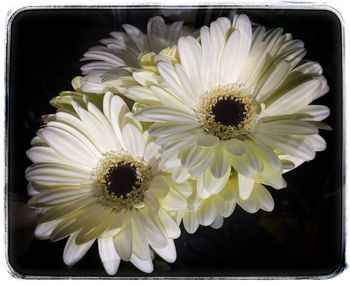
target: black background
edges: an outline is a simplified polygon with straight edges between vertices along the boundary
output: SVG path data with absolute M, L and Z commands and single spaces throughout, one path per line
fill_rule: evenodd
M 343 132 L 342 117 L 342 51 L 341 24 L 333 12 L 317 10 L 239 9 L 239 13 L 246 13 L 252 21 L 270 28 L 283 27 L 285 32 L 291 32 L 294 38 L 303 40 L 308 52 L 306 58 L 321 63 L 331 91 L 316 102 L 329 106 L 332 114 L 325 121 L 334 128 L 331 132 L 320 132 L 327 142 L 327 150 L 318 154 L 314 160 L 285 175 L 289 187 L 278 191 L 270 189 L 275 201 L 275 209 L 270 214 L 262 211 L 255 214 L 248 214 L 237 207 L 232 216 L 226 219 L 223 227 L 218 230 L 203 226 L 192 236 L 183 230 L 180 238 L 175 241 L 178 255 L 176 263 L 168 264 L 159 258 L 154 259 L 155 271 L 151 274 L 144 274 L 129 263 L 122 262 L 116 276 L 145 277 L 150 276 L 187 277 L 214 276 L 323 276 L 339 271 L 343 266 L 344 231 L 343 208 L 343 164 L 342 141 Z M 80 59 L 86 50 L 97 43 L 99 39 L 108 37 L 109 32 L 121 29 L 120 24 L 128 23 L 145 28 L 149 17 L 163 14 L 168 22 L 181 18 L 186 20 L 188 24 L 199 27 L 221 16 L 228 16 L 232 10 L 203 8 L 199 9 L 178 10 L 172 9 L 78 9 L 22 10 L 14 16 L 8 26 L 8 94 L 7 98 L 8 202 L 8 264 L 21 276 L 107 276 L 99 259 L 96 243 L 82 260 L 71 268 L 63 264 L 62 257 L 65 240 L 54 243 L 35 239 L 33 233 L 35 226 L 35 212 L 27 207 L 26 181 L 23 174 L 30 162 L 25 153 L 35 132 L 41 125 L 41 115 L 54 112 L 48 101 L 62 90 L 71 90 L 70 80 L 80 73 Z

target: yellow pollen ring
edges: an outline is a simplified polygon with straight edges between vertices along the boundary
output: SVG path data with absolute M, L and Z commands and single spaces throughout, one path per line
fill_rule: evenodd
M 235 85 L 228 85 L 226 86 L 219 86 L 202 95 L 201 100 L 195 112 L 197 120 L 202 126 L 204 132 L 215 136 L 222 140 L 227 140 L 247 134 L 251 132 L 255 126 L 259 108 L 258 104 L 251 95 Z M 225 125 L 217 121 L 213 109 L 219 102 L 223 102 L 225 100 L 229 100 L 237 102 L 244 107 L 244 111 L 239 115 L 243 116 L 243 120 L 236 126 L 230 125 Z
M 143 202 L 145 193 L 149 188 L 151 177 L 151 170 L 145 163 L 137 159 L 126 152 L 121 151 L 119 152 L 110 152 L 106 153 L 96 169 L 94 176 L 96 183 L 95 197 L 104 205 L 117 211 L 125 210 L 129 210 Z M 107 178 L 111 169 L 120 166 L 124 166 L 126 165 L 132 167 L 135 171 L 136 179 L 137 183 L 133 186 L 131 191 L 125 195 L 118 196 L 108 190 L 109 182 Z

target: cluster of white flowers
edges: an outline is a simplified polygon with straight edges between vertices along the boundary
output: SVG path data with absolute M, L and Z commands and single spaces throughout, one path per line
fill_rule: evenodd
M 152 272 L 154 253 L 168 262 L 177 260 L 174 240 L 181 235 L 180 223 L 188 233 L 194 233 L 200 225 L 220 228 L 224 218 L 231 215 L 237 205 L 249 213 L 274 210 L 274 201 L 268 189 L 281 189 L 287 186 L 283 173 L 313 159 L 316 152 L 326 149 L 326 143 L 319 133 L 319 129 L 330 129 L 322 122 L 330 113 L 326 106 L 309 104 L 329 91 L 319 63 L 302 60 L 306 53 L 303 42 L 294 39 L 280 28 L 267 30 L 262 26 L 252 24 L 247 16 L 237 14 L 231 19 L 221 17 L 196 31 L 179 21 L 168 25 L 160 16 L 149 19 L 146 34 L 130 24 L 123 25 L 124 32 L 111 32 L 111 38 L 100 41 L 103 45 L 94 47 L 85 53 L 83 60 L 90 61 L 82 67 L 82 75 L 72 80 L 75 91 L 62 92 L 50 102 L 58 111 L 45 117 L 45 124 L 36 134 L 27 153 L 33 164 L 27 170 L 29 205 L 37 209 L 39 214 L 35 235 L 39 239 L 61 240 L 68 237 L 63 256 L 64 262 L 70 266 L 80 260 L 96 240 L 101 260 L 107 273 L 113 276 L 117 271 L 121 260 L 130 262 L 144 272 Z

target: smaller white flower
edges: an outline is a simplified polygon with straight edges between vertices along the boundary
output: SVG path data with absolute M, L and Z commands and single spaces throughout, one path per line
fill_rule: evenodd
M 162 170 L 159 163 L 161 155 L 160 147 L 150 139 L 147 132 L 143 132 L 140 123 L 134 119 L 128 107 L 121 98 L 110 93 L 100 96 L 100 104 L 95 105 L 85 97 L 78 97 L 80 104 L 73 100 L 74 94 L 63 96 L 66 100 L 63 110 L 48 116 L 46 126 L 38 131 L 27 154 L 34 164 L 26 169 L 26 178 L 29 182 L 28 192 L 32 197 L 28 204 L 41 212 L 35 232 L 35 237 L 57 241 L 68 237 L 63 256 L 64 262 L 70 266 L 79 261 L 96 240 L 98 244 L 99 254 L 107 274 L 116 274 L 121 260 L 129 261 L 142 271 L 149 272 L 153 271 L 152 257 L 153 251 L 170 263 L 176 260 L 176 252 L 173 240 L 180 235 L 180 228 L 171 215 L 186 208 L 186 201 L 180 193 L 181 187 L 188 188 L 185 181 L 181 184 L 174 183 L 170 175 Z
M 122 88 L 135 83 L 127 70 L 131 70 L 134 68 L 139 68 L 139 61 L 141 54 L 150 52 L 157 53 L 164 49 L 175 45 L 178 39 L 182 36 L 191 34 L 194 30 L 184 25 L 183 21 L 178 21 L 171 24 L 165 24 L 164 20 L 161 16 L 157 16 L 150 19 L 147 26 L 147 33 L 145 34 L 138 28 L 129 24 L 125 24 L 122 26 L 125 32 L 110 32 L 111 38 L 103 39 L 100 42 L 104 45 L 91 47 L 84 55 L 82 61 L 90 61 L 81 67 L 84 77 L 77 77 L 74 81 L 74 87 L 80 89 L 84 92 L 93 93 L 103 93 L 108 90 L 113 91 L 118 91 Z
M 192 177 L 188 170 L 182 167 L 180 159 L 174 154 L 167 153 L 162 155 L 161 164 L 164 170 L 171 173 L 172 179 L 180 183 L 188 182 L 186 187 L 182 187 L 181 194 L 187 201 L 187 208 L 182 211 L 178 211 L 173 214 L 178 223 L 183 222 L 185 228 L 188 233 L 193 233 L 198 229 L 199 225 L 206 226 L 210 226 L 216 229 L 222 226 L 225 218 L 229 217 L 234 211 L 237 205 L 249 213 L 255 213 L 259 210 L 263 210 L 269 212 L 273 210 L 274 206 L 273 198 L 265 186 L 271 186 L 278 189 L 277 185 L 282 184 L 287 185 L 279 173 L 270 168 L 268 164 L 264 166 L 265 170 L 269 172 L 268 176 L 263 173 L 255 176 L 253 180 L 247 180 L 241 175 L 234 170 L 232 170 L 225 184 L 216 184 L 214 180 L 212 186 L 208 191 Z M 286 173 L 302 162 L 302 161 L 291 156 L 282 154 L 277 156 L 282 163 L 282 173 Z M 271 178 L 266 181 L 266 177 Z M 196 188 L 201 186 L 201 190 Z M 216 189 L 222 189 L 217 191 Z
M 248 213 L 256 213 L 259 209 L 270 212 L 274 207 L 274 202 L 271 195 L 264 185 L 258 183 L 254 183 L 252 191 L 248 198 L 244 199 L 240 196 L 238 176 L 236 172 L 233 172 L 225 186 L 219 193 L 212 195 L 207 198 L 202 198 L 197 194 L 195 183 L 192 183 L 192 191 L 184 193 L 183 194 L 188 202 L 186 210 L 177 213 L 177 219 L 181 220 L 182 218 L 184 227 L 188 233 L 193 233 L 198 229 L 199 225 L 206 226 L 210 226 L 214 228 L 220 228 L 223 224 L 223 218 L 227 218 L 233 214 L 237 204 Z

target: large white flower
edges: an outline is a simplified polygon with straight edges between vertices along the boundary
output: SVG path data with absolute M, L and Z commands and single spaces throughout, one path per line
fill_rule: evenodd
M 138 28 L 129 24 L 125 24 L 122 26 L 125 32 L 114 32 L 110 33 L 111 37 L 100 41 L 104 46 L 96 46 L 91 48 L 84 54 L 83 61 L 91 61 L 81 67 L 82 72 L 85 76 L 76 78 L 73 85 L 84 92 L 95 93 L 103 93 L 107 90 L 115 91 L 119 91 L 122 86 L 134 83 L 130 80 L 128 71 L 120 68 L 126 67 L 129 70 L 133 68 L 139 68 L 139 64 L 140 56 L 146 52 L 152 52 L 157 53 L 166 48 L 173 46 L 181 36 L 187 35 L 193 32 L 193 29 L 183 25 L 183 21 L 178 21 L 168 25 L 164 21 L 163 17 L 157 16 L 150 19 L 147 26 L 147 34 L 145 34 Z
M 143 121 L 154 122 L 148 131 L 165 150 L 181 160 L 181 165 L 197 178 L 197 189 L 200 197 L 205 198 L 207 193 L 214 194 L 220 191 L 229 178 L 232 168 L 238 172 L 238 178 L 244 199 L 248 198 L 253 190 L 254 178 L 260 175 L 274 187 L 280 188 L 286 185 L 281 177 L 283 164 L 288 162 L 279 159 L 278 155 L 283 155 L 299 162 L 313 160 L 316 151 L 323 151 L 327 144 L 318 133 L 320 128 L 328 128 L 321 121 L 329 115 L 329 109 L 324 106 L 309 104 L 323 95 L 328 91 L 327 81 L 322 74 L 322 69 L 317 62 L 301 62 L 306 52 L 301 41 L 292 39 L 291 34 L 283 34 L 281 29 L 267 30 L 261 26 L 252 27 L 247 15 L 235 15 L 233 22 L 226 18 L 220 18 L 211 23 L 210 27 L 205 26 L 200 29 L 200 39 L 189 36 L 180 38 L 177 45 L 179 55 L 171 60 L 157 62 L 158 73 L 145 70 L 134 72 L 134 78 L 142 85 L 129 88 L 126 95 L 137 102 L 135 106 L 136 117 Z
M 180 235 L 180 230 L 173 216 L 176 211 L 186 208 L 186 200 L 178 192 L 183 188 L 190 187 L 185 183 L 175 184 L 169 175 L 160 168 L 160 147 L 151 140 L 147 133 L 142 131 L 140 123 L 134 119 L 127 106 L 121 98 L 106 92 L 99 108 L 85 97 L 78 97 L 80 104 L 73 100 L 71 102 L 72 109 L 66 112 L 62 111 L 48 116 L 46 126 L 39 130 L 32 141 L 32 147 L 26 154 L 35 163 L 26 170 L 26 177 L 29 182 L 28 192 L 32 197 L 28 204 L 40 210 L 40 215 L 35 232 L 36 238 L 56 241 L 68 237 L 63 256 L 64 262 L 70 266 L 80 260 L 97 239 L 100 258 L 107 273 L 112 275 L 117 272 L 120 260 L 129 261 L 144 272 L 151 272 L 153 268 L 151 257 L 153 251 L 167 261 L 172 262 L 177 258 L 173 240 Z

